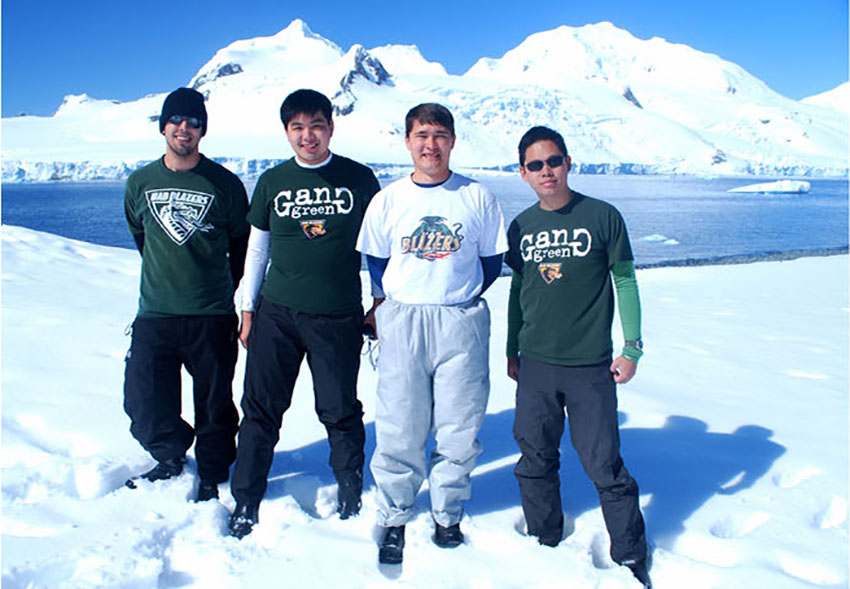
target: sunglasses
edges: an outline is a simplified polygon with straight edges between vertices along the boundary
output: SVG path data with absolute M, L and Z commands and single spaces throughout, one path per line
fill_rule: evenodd
M 167 120 L 168 122 L 178 126 L 185 120 L 190 128 L 197 129 L 202 127 L 202 121 L 198 118 L 189 116 L 175 115 L 171 115 Z
M 552 169 L 557 168 L 564 164 L 564 155 L 555 155 L 545 159 L 545 164 Z M 534 172 L 538 172 L 542 170 L 544 166 L 544 160 L 534 160 L 526 163 L 525 168 L 529 171 Z

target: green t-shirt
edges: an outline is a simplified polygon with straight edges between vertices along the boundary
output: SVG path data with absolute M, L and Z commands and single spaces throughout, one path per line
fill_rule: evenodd
M 536 204 L 519 214 L 508 229 L 509 251 L 505 259 L 521 282 L 519 289 L 521 319 L 516 337 L 519 353 L 547 363 L 570 366 L 593 364 L 606 361 L 612 356 L 611 328 L 614 309 L 614 300 L 610 269 L 615 263 L 634 260 L 625 224 L 619 212 L 609 203 L 573 192 L 573 199 L 564 207 L 556 211 L 546 211 Z
M 362 311 L 360 272 L 361 258 L 355 247 L 363 216 L 371 198 L 381 188 L 370 168 L 335 153 L 326 165 L 316 168 L 301 167 L 293 158 L 263 173 L 258 181 L 253 194 L 248 219 L 252 226 L 270 232 L 270 265 L 261 292 L 262 296 L 278 304 L 302 312 L 327 315 L 342 315 Z
M 166 167 L 161 158 L 132 173 L 125 184 L 125 213 L 130 232 L 134 234 L 144 233 L 140 294 L 138 317 L 155 317 L 181 315 L 214 315 L 234 313 L 232 280 L 229 261 L 229 242 L 247 233 L 249 229 L 246 219 L 248 204 L 246 191 L 238 177 L 221 166 L 202 156 L 200 163 L 190 171 L 175 172 Z

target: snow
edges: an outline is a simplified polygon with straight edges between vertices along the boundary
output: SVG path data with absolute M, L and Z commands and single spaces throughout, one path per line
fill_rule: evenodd
M 390 44 L 368 50 L 372 55 L 378 58 L 389 71 L 395 74 L 404 74 L 425 75 L 448 76 L 444 66 L 436 62 L 429 62 L 422 56 L 417 46 L 413 45 L 394 45 Z
M 831 90 L 812 96 L 803 99 L 801 102 L 814 105 L 822 106 L 846 113 L 850 113 L 850 81 L 843 83 Z
M 312 87 L 328 95 L 336 106 L 334 146 L 357 160 L 380 165 L 406 163 L 409 157 L 403 145 L 404 115 L 415 104 L 431 101 L 443 103 L 454 113 L 458 138 L 452 161 L 461 168 L 515 165 L 517 143 L 532 124 L 545 124 L 563 133 L 578 171 L 622 170 L 667 174 L 795 176 L 846 175 L 848 167 L 848 109 L 826 106 L 817 100 L 798 102 L 779 95 L 742 68 L 720 57 L 657 38 L 641 40 L 607 22 L 577 27 L 564 26 L 532 35 L 500 58 L 483 58 L 462 76 L 449 75 L 441 64 L 427 61 L 415 45 L 388 45 L 367 49 L 356 43 L 346 50 L 313 31 L 298 18 L 276 35 L 236 41 L 221 49 L 194 75 L 187 71 L 188 84 L 206 95 L 210 129 L 201 146 L 208 157 L 229 159 L 237 168 L 262 170 L 258 162 L 290 157 L 279 119 L 279 104 L 290 91 Z M 122 178 L 131 164 L 153 156 L 161 139 L 156 123 L 165 94 L 151 95 L 124 104 L 80 94 L 69 96 L 52 117 L 25 116 L 2 119 L 2 181 L 36 181 L 50 179 Z
M 409 525 L 403 570 L 395 581 L 385 578 L 376 567 L 375 491 L 368 475 L 362 515 L 342 522 L 335 513 L 335 485 L 327 461 L 326 434 L 313 413 L 310 376 L 305 366 L 284 425 L 258 527 L 241 542 L 224 535 L 229 511 L 235 504 L 225 484 L 220 502 L 192 503 L 197 472 L 191 455 L 186 474 L 172 481 L 126 490 L 123 480 L 151 466 L 151 460 L 131 437 L 122 407 L 123 357 L 130 342 L 123 332 L 135 315 L 140 257 L 134 251 L 98 246 L 12 226 L 2 226 L 2 582 L 4 587 L 214 587 L 325 586 L 637 588 L 629 572 L 612 564 L 596 495 L 567 443 L 563 447 L 562 475 L 568 536 L 557 548 L 544 548 L 525 535 L 513 469 L 518 453 L 511 434 L 514 386 L 505 375 L 504 355 L 508 278 L 498 279 L 486 296 L 492 309 L 491 369 L 492 393 L 481 438 L 485 451 L 473 476 L 473 495 L 462 523 L 469 542 L 453 551 L 434 547 L 426 493 L 419 497 L 415 519 Z M 653 580 L 656 588 L 848 587 L 848 259 L 847 255 L 755 264 L 639 270 L 646 352 L 634 381 L 620 389 L 623 455 L 640 485 L 650 544 L 654 547 Z M 375 373 L 364 359 L 359 389 L 366 413 L 368 455 L 374 448 Z M 191 421 L 190 385 L 185 380 L 184 412 Z M 234 381 L 235 397 L 241 397 L 241 376 Z M 244 354 L 236 373 L 244 373 Z
M 804 193 L 808 193 L 811 187 L 809 181 L 781 180 L 768 182 L 752 184 L 733 188 L 726 191 L 732 193 L 771 193 L 775 194 L 792 193 L 797 194 Z

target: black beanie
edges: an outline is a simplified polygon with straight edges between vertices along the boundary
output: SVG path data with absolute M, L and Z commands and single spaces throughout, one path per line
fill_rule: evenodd
M 179 88 L 167 96 L 163 104 L 162 110 L 159 121 L 160 131 L 162 133 L 169 118 L 174 115 L 193 117 L 198 118 L 201 122 L 201 136 L 205 135 L 207 128 L 207 114 L 204 103 L 204 98 L 202 94 L 195 90 L 187 88 Z

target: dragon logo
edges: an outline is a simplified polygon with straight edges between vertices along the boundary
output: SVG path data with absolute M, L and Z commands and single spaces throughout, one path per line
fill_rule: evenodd
M 325 219 L 318 219 L 314 220 L 306 220 L 300 222 L 301 228 L 308 239 L 313 239 L 326 233 L 325 225 L 326 221 Z
M 462 223 L 455 223 L 453 232 L 445 222 L 446 218 L 437 216 L 426 216 L 421 219 L 421 223 L 410 236 L 401 238 L 402 254 L 412 254 L 418 258 L 430 261 L 445 258 L 460 248 L 463 237 L 460 233 Z
M 562 278 L 561 267 L 561 263 L 542 263 L 537 267 L 543 279 L 547 284 L 551 284 L 555 280 Z
M 205 193 L 176 189 L 158 189 L 145 192 L 148 206 L 158 224 L 175 243 L 182 246 L 196 231 L 207 232 L 213 229 L 213 225 L 203 222 L 214 199 L 214 195 Z

